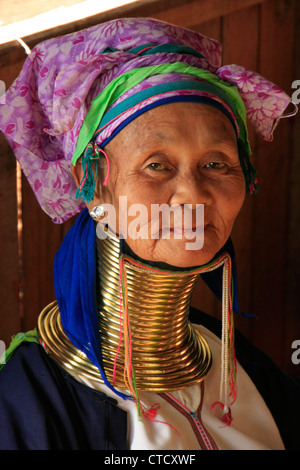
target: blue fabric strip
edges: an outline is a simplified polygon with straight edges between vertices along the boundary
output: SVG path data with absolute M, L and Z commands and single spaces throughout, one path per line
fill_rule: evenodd
M 162 83 L 142 90 L 130 96 L 108 110 L 104 115 L 98 127 L 102 132 L 105 127 L 110 121 L 139 103 L 153 96 L 159 95 L 163 93 L 182 90 L 201 91 L 210 93 L 222 99 L 231 109 L 234 114 L 237 115 L 236 109 L 234 104 L 224 92 L 219 88 L 207 82 L 193 79 L 189 80 L 176 80 L 176 73 L 174 73 L 174 81 Z
M 179 45 L 169 43 L 161 44 L 151 43 L 147 43 L 142 45 L 137 46 L 126 51 L 126 52 L 142 56 L 147 55 L 158 53 L 175 53 L 180 54 L 191 55 L 205 59 L 205 57 L 199 52 L 192 48 L 187 46 Z M 110 47 L 106 47 L 101 53 L 101 54 L 117 52 L 121 50 Z
M 68 231 L 54 260 L 54 282 L 55 292 L 61 316 L 62 325 L 67 336 L 77 348 L 84 352 L 93 364 L 99 369 L 102 379 L 107 386 L 124 399 L 130 398 L 128 396 L 116 391 L 107 379 L 104 372 L 101 350 L 101 341 L 99 333 L 96 294 L 96 236 L 95 223 L 89 214 L 86 208 L 79 215 L 73 227 Z
M 144 113 L 149 110 L 157 107 L 164 104 L 180 102 L 193 102 L 205 104 L 209 105 L 219 110 L 225 114 L 231 122 L 237 135 L 237 130 L 234 122 L 232 118 L 226 109 L 222 105 L 222 104 L 208 97 L 193 95 L 182 95 L 162 99 L 155 102 L 139 110 L 135 113 L 123 121 L 113 132 L 110 136 L 101 143 L 101 148 L 103 148 L 125 127 L 136 118 Z

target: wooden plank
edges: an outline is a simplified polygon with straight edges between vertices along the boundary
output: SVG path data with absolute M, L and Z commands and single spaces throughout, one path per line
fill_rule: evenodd
M 237 11 L 225 16 L 223 22 L 223 64 L 238 64 L 250 70 L 257 70 L 257 61 L 259 38 L 258 39 L 259 27 L 259 6 L 256 5 Z M 238 292 L 240 311 L 252 315 L 252 307 L 251 303 L 252 293 L 252 275 L 251 271 L 252 263 L 252 235 L 253 227 L 252 220 L 254 197 L 247 194 L 244 205 L 235 223 L 232 235 L 233 242 L 235 247 L 238 277 Z M 236 316 L 236 327 L 250 339 L 253 321 Z M 249 138 L 253 151 L 256 144 L 256 136 L 250 125 L 249 127 Z
M 187 25 L 191 23 L 195 11 L 199 12 L 198 8 L 202 8 L 201 22 L 205 22 L 222 16 L 237 10 L 261 3 L 266 0 L 199 0 L 195 1 L 183 0 L 155 0 L 133 1 L 126 5 L 112 8 L 108 11 L 104 11 L 107 7 L 100 2 L 98 6 L 98 15 L 109 15 L 118 13 L 123 16 L 133 14 L 136 10 L 140 15 L 143 9 L 147 15 L 151 12 L 158 17 L 172 17 L 176 20 L 176 24 L 183 19 Z M 62 7 L 62 0 L 49 0 L 45 3 L 38 0 L 26 0 L 26 9 L 23 8 L 23 2 L 19 0 L 12 0 L 11 2 L 1 5 L 1 24 L 0 28 L 9 24 L 28 20 L 38 15 L 44 14 L 58 8 Z M 63 7 L 71 7 L 86 3 L 82 0 L 64 0 Z M 89 15 L 89 4 L 84 12 Z M 189 8 L 185 8 L 189 2 Z
M 23 250 L 23 284 L 24 292 L 23 305 L 24 315 L 22 319 L 22 327 L 24 331 L 35 327 L 37 318 L 41 310 L 47 305 L 55 299 L 53 280 L 53 263 L 55 255 L 61 243 L 63 234 L 62 225 L 54 224 L 51 220 L 41 209 L 27 180 L 23 176 L 22 200 L 23 238 L 22 236 Z
M 58 0 L 53 0 L 44 4 L 38 1 L 30 0 L 30 5 L 26 10 L 18 5 L 19 1 L 13 0 L 17 4 L 16 8 L 19 8 L 19 14 L 14 14 L 14 8 L 4 12 L 4 21 L 8 21 L 8 24 L 0 25 L 0 43 L 6 43 L 14 40 L 17 38 L 21 38 L 55 28 L 63 27 L 67 24 L 83 20 L 81 18 L 91 18 L 95 15 L 109 13 L 114 10 L 117 11 L 121 8 L 125 8 L 129 5 L 136 5 L 136 0 L 111 0 L 105 3 L 101 2 L 88 1 L 75 1 L 66 0 L 63 4 Z
M 285 326 L 284 313 L 285 309 L 286 257 L 288 217 L 289 170 L 291 147 L 291 120 L 283 120 L 280 124 L 275 136 L 273 143 L 261 143 L 257 148 L 257 165 L 259 173 L 261 190 L 255 199 L 255 211 L 253 241 L 255 249 L 253 253 L 253 309 L 259 316 L 260 327 L 255 330 L 254 342 L 263 349 L 269 351 L 270 355 L 278 364 L 282 365 L 283 334 Z M 273 81 L 289 93 L 293 77 L 293 52 L 295 9 L 295 2 L 289 2 L 289 7 L 284 17 L 278 13 L 278 2 L 268 1 L 261 6 L 261 16 L 260 73 Z
M 41 310 L 49 303 L 55 299 L 54 295 L 52 267 L 53 263 L 53 245 L 59 245 L 59 238 L 56 233 L 53 233 L 51 222 L 46 215 L 42 212 L 26 179 L 23 176 L 22 185 L 22 204 L 23 234 L 22 238 L 23 252 L 23 268 L 24 292 L 23 304 L 24 314 L 22 321 L 22 326 L 24 330 L 32 329 L 36 324 L 37 317 Z
M 24 8 L 24 2 L 17 0 L 12 0 L 9 2 L 1 2 L 1 23 L 0 32 L 2 26 L 22 21 L 47 12 L 53 10 L 62 6 L 61 0 L 48 0 L 45 2 L 38 0 L 26 0 L 26 8 Z M 65 7 L 75 5 L 82 2 L 84 0 L 64 0 L 63 4 Z
M 219 18 L 224 15 L 247 7 L 261 3 L 268 0 L 138 0 L 140 1 L 107 11 L 85 18 L 40 32 L 32 34 L 23 38 L 30 48 L 42 41 L 52 37 L 65 34 L 120 17 L 152 17 L 190 28 L 195 28 L 199 25 L 215 18 Z M 5 54 L 5 51 L 18 46 L 16 40 L 6 44 L 0 44 L 0 54 Z
M 20 331 L 21 327 L 20 297 L 21 279 L 19 269 L 18 236 L 17 198 L 16 185 L 16 160 L 10 147 L 3 135 L 0 133 L 0 216 L 1 220 L 0 229 L 0 240 L 1 244 L 0 257 L 0 294 L 2 301 L 2 306 L 0 312 L 0 339 L 8 346 L 11 336 Z M 22 66 L 23 62 L 17 62 L 12 66 L 2 66 L 1 71 L 0 78 L 7 89 L 13 81 L 16 75 Z
M 220 41 L 222 40 L 222 21 L 221 17 L 219 18 L 215 18 L 211 20 L 209 20 L 198 25 L 194 28 L 194 30 L 206 36 L 214 39 Z
M 292 137 L 292 147 L 289 186 L 290 184 L 289 203 L 290 213 L 287 252 L 287 281 L 286 283 L 287 295 L 284 314 L 285 316 L 285 333 L 283 343 L 283 364 L 285 369 L 291 373 L 300 377 L 300 364 L 292 360 L 291 356 L 294 351 L 291 346 L 294 341 L 300 340 L 299 294 L 300 276 L 300 210 L 300 171 L 299 148 L 300 124 L 300 117 L 299 115 L 294 119 Z M 294 64 L 293 79 L 300 79 L 300 31 L 299 26 L 295 30 L 296 36 L 295 47 L 293 52 L 294 56 Z M 299 25 L 300 17 L 300 5 L 298 1 L 296 4 L 296 15 L 297 25 Z M 299 354 L 297 359 L 299 360 Z
M 20 330 L 19 303 L 19 275 L 18 252 L 17 214 L 16 187 L 16 161 L 14 157 L 2 135 L 0 135 L 0 219 L 1 217 L 0 232 L 1 247 L 0 254 L 0 295 L 2 299 L 0 313 L 0 339 L 8 346 L 11 336 Z
M 212 19 L 221 17 L 239 10 L 244 10 L 249 7 L 263 3 L 265 0 L 195 0 L 186 7 L 184 3 L 179 6 L 172 7 L 165 11 L 157 13 L 154 12 L 153 17 L 159 19 L 167 18 L 169 22 L 189 28 L 194 28 L 198 25 L 208 21 Z
M 35 26 L 25 29 L 31 31 L 29 35 L 25 30 L 19 34 L 32 48 L 32 45 L 52 37 L 83 29 L 112 19 L 128 17 L 151 17 L 155 13 L 163 12 L 171 7 L 176 7 L 182 5 L 186 5 L 193 0 L 134 0 L 122 6 L 107 9 L 104 12 L 99 3 L 98 8 L 98 13 L 90 15 L 87 9 L 85 14 L 89 16 L 84 16 L 80 19 L 76 20 L 69 20 L 66 18 L 59 18 L 60 24 L 51 24 L 45 29 L 41 31 Z M 12 41 L 7 44 L 7 40 L 1 41 L 1 34 L 0 36 L 0 51 L 17 44 Z M 29 0 L 34 3 L 36 0 Z M 46 12 L 52 8 L 47 8 Z M 7 36 L 3 32 L 3 37 Z

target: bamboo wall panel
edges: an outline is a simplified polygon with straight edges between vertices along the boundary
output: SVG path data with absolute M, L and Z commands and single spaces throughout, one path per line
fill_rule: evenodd
M 300 339 L 299 312 L 296 298 L 297 284 L 297 269 L 292 262 L 289 240 L 293 237 L 293 247 L 299 246 L 296 242 L 300 221 L 294 212 L 300 209 L 296 201 L 291 206 L 290 182 L 292 178 L 291 165 L 300 172 L 300 167 L 297 163 L 297 137 L 292 120 L 283 120 L 276 131 L 273 143 L 263 143 L 250 126 L 250 137 L 255 165 L 258 170 L 260 192 L 255 196 L 248 196 L 234 228 L 233 235 L 237 258 L 240 307 L 242 311 L 258 315 L 256 319 L 237 318 L 237 327 L 249 338 L 288 371 L 300 375 L 299 368 L 291 363 L 291 345 L 293 340 Z M 45 38 L 79 29 L 118 16 L 150 16 L 192 28 L 223 43 L 223 64 L 236 63 L 257 71 L 282 87 L 287 93 L 291 94 L 291 83 L 298 78 L 295 63 L 295 39 L 297 19 L 295 0 L 228 0 L 164 1 L 139 2 L 142 6 L 130 7 L 81 21 L 65 27 L 28 38 L 30 47 Z M 15 160 L 5 141 L 1 139 L 0 160 L 0 174 L 1 254 L 0 293 L 3 300 L 0 312 L 0 338 L 7 342 L 13 333 L 34 327 L 40 310 L 54 298 L 52 266 L 54 257 L 64 235 L 73 221 L 61 226 L 53 224 L 40 209 L 26 180 L 22 178 L 22 238 L 18 241 L 16 203 Z M 12 44 L 9 48 L 3 49 L 0 57 L 1 79 L 9 86 L 16 77 L 25 59 L 25 54 L 19 46 Z M 220 305 L 206 287 L 199 283 L 193 297 L 193 304 L 215 316 L 220 316 Z M 20 245 L 23 251 L 21 270 L 17 255 Z M 291 210 L 294 222 L 291 235 Z M 23 295 L 21 304 L 18 293 L 20 289 Z

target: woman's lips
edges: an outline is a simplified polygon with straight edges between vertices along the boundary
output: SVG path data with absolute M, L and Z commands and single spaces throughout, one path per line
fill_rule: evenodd
M 173 234 L 175 238 L 179 238 L 178 239 L 187 237 L 188 238 L 194 237 L 198 235 L 202 235 L 205 230 L 208 226 L 209 224 L 205 225 L 207 226 L 199 225 L 201 226 L 191 227 L 185 227 L 181 226 L 175 227 L 163 227 L 161 230 L 161 234 L 164 235 L 169 234 Z

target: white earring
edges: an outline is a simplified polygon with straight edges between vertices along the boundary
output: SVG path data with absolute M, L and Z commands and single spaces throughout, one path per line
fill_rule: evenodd
M 97 205 L 99 206 L 95 206 L 90 213 L 90 215 L 93 219 L 97 220 L 103 217 L 104 217 L 105 213 L 104 206 L 102 205 Z

